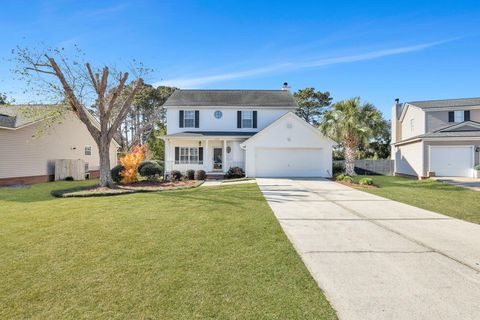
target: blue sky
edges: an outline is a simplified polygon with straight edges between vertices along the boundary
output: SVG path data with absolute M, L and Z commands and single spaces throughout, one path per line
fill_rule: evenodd
M 91 62 L 98 66 L 108 64 L 125 68 L 133 57 L 154 70 L 145 81 L 157 84 L 170 84 L 185 88 L 278 89 L 286 80 L 294 90 L 310 86 L 323 91 L 330 91 L 335 101 L 358 95 L 377 106 L 389 117 L 391 104 L 397 96 L 403 101 L 414 100 L 480 96 L 480 1 L 184 1 L 27 1 L 28 5 L 13 1 L 3 2 L 0 14 L 0 59 L 0 92 L 5 92 L 19 102 L 25 102 L 25 96 L 21 94 L 24 84 L 12 79 L 10 58 L 10 51 L 15 45 L 32 46 L 40 42 L 69 49 L 75 44 L 82 48 Z

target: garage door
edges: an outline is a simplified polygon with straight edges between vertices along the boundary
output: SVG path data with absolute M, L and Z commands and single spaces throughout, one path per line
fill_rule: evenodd
M 312 148 L 307 149 L 293 148 L 257 148 L 255 156 L 255 175 L 258 177 L 320 177 L 324 175 L 325 169 L 320 166 L 322 154 L 322 149 Z
M 469 177 L 473 177 L 473 153 L 474 151 L 472 146 L 430 146 L 430 150 L 429 171 L 433 171 L 438 176 L 446 176 Z

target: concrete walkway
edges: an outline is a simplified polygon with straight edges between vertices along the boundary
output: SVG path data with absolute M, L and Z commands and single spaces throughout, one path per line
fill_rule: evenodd
M 480 225 L 466 222 L 359 191 L 327 180 L 291 179 L 256 179 L 259 186 L 285 232 L 315 279 L 324 292 L 341 319 L 480 319 Z

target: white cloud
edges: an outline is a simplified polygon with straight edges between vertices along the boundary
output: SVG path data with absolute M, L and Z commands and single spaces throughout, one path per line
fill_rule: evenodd
M 370 60 L 388 56 L 396 55 L 419 51 L 459 39 L 451 39 L 408 46 L 386 49 L 351 55 L 325 58 L 314 60 L 291 62 L 286 62 L 264 67 L 225 73 L 196 77 L 185 77 L 161 80 L 154 85 L 174 86 L 182 88 L 195 88 L 207 84 L 223 82 L 223 81 L 244 78 L 248 78 L 259 75 L 264 75 L 276 72 L 281 72 L 297 70 L 301 69 L 314 68 L 331 65 Z

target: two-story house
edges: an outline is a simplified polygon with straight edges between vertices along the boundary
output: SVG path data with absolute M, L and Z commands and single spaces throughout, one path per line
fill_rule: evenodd
M 395 161 L 395 173 L 401 175 L 408 175 L 423 178 L 431 176 L 447 176 L 474 177 L 474 166 L 479 164 L 480 138 L 480 98 L 460 99 L 417 101 L 401 103 L 397 99 L 392 109 L 392 157 Z
M 295 115 L 296 103 L 289 90 L 176 90 L 165 103 L 167 118 L 167 133 L 163 138 L 165 142 L 165 171 L 178 170 L 184 172 L 190 169 L 196 170 L 201 169 L 211 175 L 215 173 L 222 176 L 231 167 L 242 167 L 248 177 L 330 177 L 332 173 L 332 149 L 333 141 L 323 136 L 320 131 Z

